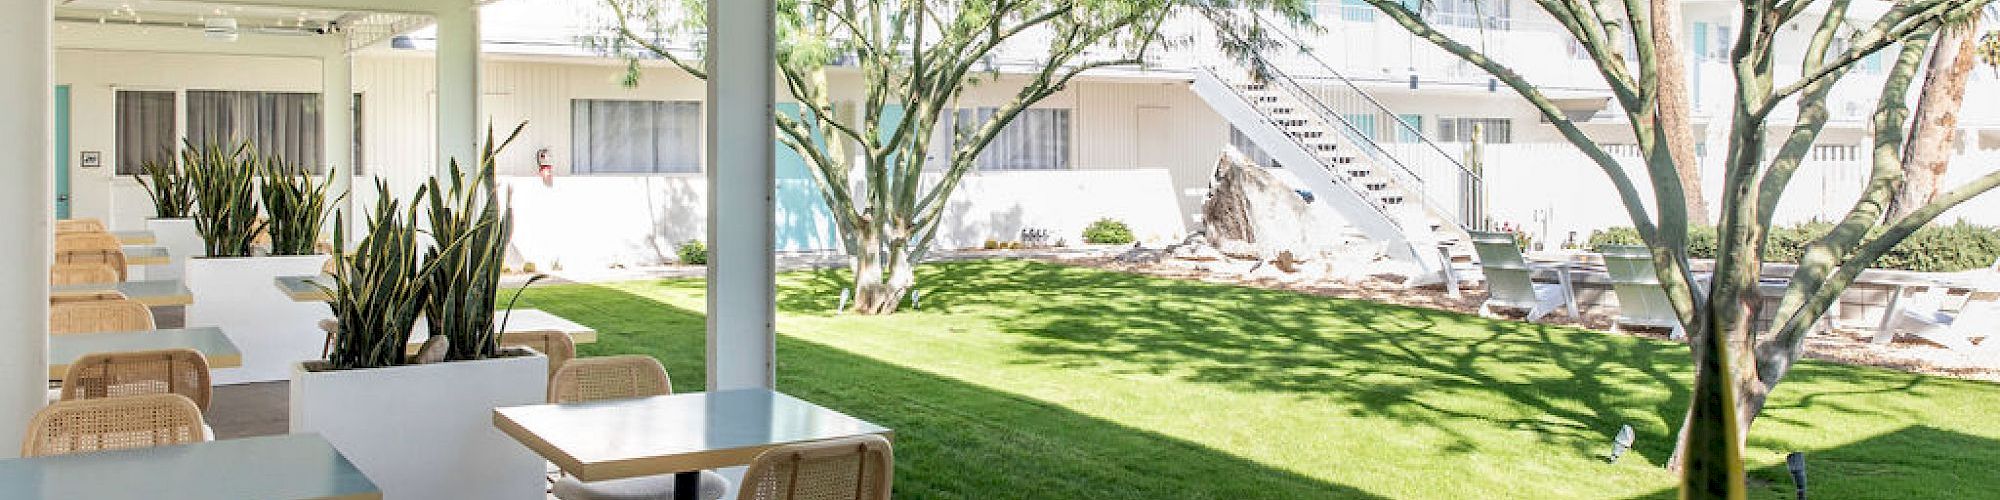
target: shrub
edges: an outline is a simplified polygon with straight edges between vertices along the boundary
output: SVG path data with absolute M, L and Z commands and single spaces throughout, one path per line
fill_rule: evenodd
M 1137 241 L 1130 228 L 1121 221 L 1108 218 L 1101 218 L 1091 224 L 1083 230 L 1082 237 L 1086 243 L 1099 244 L 1127 244 Z
M 1922 227 L 1878 259 L 1874 267 L 1925 272 L 1951 272 L 1980 268 L 1993 264 L 2000 255 L 2000 228 L 1975 225 L 1960 221 L 1951 225 Z M 1823 222 L 1808 222 L 1800 224 L 1771 228 L 1763 257 L 1766 262 L 1797 263 L 1808 245 L 1831 230 L 1834 224 Z M 1708 226 L 1692 226 L 1689 233 L 1688 250 L 1690 258 L 1711 259 L 1715 257 L 1718 237 L 1715 228 Z M 1593 232 L 1589 240 L 1590 247 L 1612 244 L 1638 245 L 1642 243 L 1635 229 L 1628 227 L 1615 227 Z
M 686 265 L 706 265 L 708 261 L 708 251 L 704 243 L 699 240 L 691 240 L 678 247 L 677 252 L 680 263 Z

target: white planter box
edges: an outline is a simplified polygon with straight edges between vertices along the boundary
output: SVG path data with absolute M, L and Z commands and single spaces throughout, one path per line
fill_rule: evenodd
M 148 266 L 145 271 L 148 279 L 182 279 L 185 262 L 190 258 L 204 256 L 205 252 L 204 244 L 192 219 L 185 218 L 159 219 L 146 219 L 146 228 L 154 234 L 157 245 L 165 248 L 169 256 L 169 264 L 160 266 Z
M 281 292 L 274 279 L 281 276 L 319 275 L 329 256 L 325 255 L 232 258 L 190 258 L 185 264 L 185 282 L 194 300 L 186 307 L 185 322 L 188 327 L 209 326 L 219 327 L 235 343 L 242 355 L 242 367 L 215 370 L 211 379 L 217 385 L 286 380 L 296 362 L 321 359 L 326 337 L 317 325 L 317 320 L 333 316 L 324 302 L 296 302 Z
M 546 498 L 545 461 L 492 426 L 493 408 L 544 403 L 546 397 L 547 357 L 517 349 L 518 355 L 479 360 L 344 371 L 307 371 L 303 363 L 295 363 L 290 386 L 290 431 L 294 433 L 316 432 L 327 439 L 382 489 L 385 499 L 440 499 L 538 500 Z

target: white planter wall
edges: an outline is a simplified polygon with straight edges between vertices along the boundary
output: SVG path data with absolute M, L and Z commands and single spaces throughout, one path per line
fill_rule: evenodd
M 146 267 L 145 274 L 148 279 L 182 279 L 185 263 L 189 258 L 205 255 L 204 244 L 192 219 L 183 218 L 163 219 L 146 219 L 146 228 L 155 235 L 156 245 L 166 249 L 169 256 L 169 263 L 165 265 Z
M 319 359 L 325 344 L 325 335 L 317 326 L 317 320 L 332 316 L 326 302 L 294 302 L 276 287 L 275 278 L 282 276 L 319 275 L 329 256 L 325 255 L 234 258 L 191 258 L 186 261 L 184 280 L 194 299 L 186 309 L 186 326 L 218 326 L 235 343 L 242 355 L 242 368 L 216 369 L 211 380 L 217 385 L 286 380 L 296 362 Z
M 316 432 L 327 439 L 383 490 L 385 499 L 460 499 L 537 500 L 545 498 L 545 461 L 492 426 L 492 408 L 544 403 L 546 397 L 547 357 L 535 355 L 358 370 L 310 372 L 295 363 L 290 388 L 290 432 Z

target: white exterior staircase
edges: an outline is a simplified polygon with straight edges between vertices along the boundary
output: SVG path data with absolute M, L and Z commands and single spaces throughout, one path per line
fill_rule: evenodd
M 1449 164 L 1424 170 L 1436 177 L 1451 177 L 1452 189 L 1437 189 L 1407 165 L 1416 162 L 1402 159 L 1368 138 L 1306 86 L 1275 70 L 1264 82 L 1246 77 L 1227 81 L 1215 70 L 1200 71 L 1192 85 L 1195 93 L 1312 192 L 1315 204 L 1335 213 L 1356 235 L 1382 246 L 1389 259 L 1410 264 L 1414 282 L 1437 282 L 1447 261 L 1471 254 L 1466 231 L 1482 223 L 1476 198 L 1479 177 L 1431 145 L 1441 159 L 1422 158 L 1430 163 Z M 1369 98 L 1370 112 L 1395 117 Z M 1439 193 L 1455 199 L 1437 200 Z

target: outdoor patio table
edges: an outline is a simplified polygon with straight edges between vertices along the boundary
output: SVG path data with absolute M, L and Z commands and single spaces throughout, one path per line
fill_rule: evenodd
M 164 246 L 124 246 L 122 249 L 125 255 L 127 266 L 168 265 L 171 261 L 168 251 Z
M 148 448 L 0 460 L 0 498 L 15 499 L 169 500 L 192 499 L 381 499 L 380 489 L 330 444 L 317 434 L 287 434 Z
M 59 285 L 51 286 L 51 296 L 58 297 L 87 295 L 109 291 L 116 291 L 122 293 L 128 298 L 151 307 L 186 305 L 193 303 L 192 294 L 181 280 L 139 280 L 110 284 L 93 284 Z
M 671 473 L 676 473 L 676 499 L 695 499 L 700 470 L 745 465 L 765 450 L 787 444 L 871 434 L 893 437 L 892 430 L 768 389 L 735 390 L 579 403 L 535 405 L 494 409 L 494 426 L 584 482 Z
M 111 232 L 122 245 L 152 245 L 156 243 L 157 239 L 153 232 L 145 230 L 131 230 L 129 231 L 113 231 Z
M 194 328 L 56 335 L 50 337 L 49 350 L 50 380 L 59 380 L 66 376 L 70 364 L 85 355 L 93 353 L 137 351 L 178 348 L 190 348 L 202 353 L 211 368 L 232 368 L 241 366 L 241 355 L 237 347 L 218 327 L 197 327 Z

